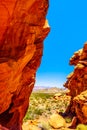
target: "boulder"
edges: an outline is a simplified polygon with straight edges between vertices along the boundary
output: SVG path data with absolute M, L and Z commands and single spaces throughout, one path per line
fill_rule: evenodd
M 49 122 L 50 126 L 51 126 L 56 129 L 58 129 L 66 126 L 66 123 L 64 118 L 58 114 L 54 114 L 50 116 Z
M 0 125 L 10 130 L 21 130 L 22 128 L 22 121 L 26 113 L 28 107 L 30 95 L 34 86 L 35 80 L 36 72 L 40 64 L 42 55 L 43 55 L 43 42 L 45 38 L 50 30 L 46 18 L 46 16 L 48 8 L 48 0 L 5 0 L 1 0 L 0 3 Z

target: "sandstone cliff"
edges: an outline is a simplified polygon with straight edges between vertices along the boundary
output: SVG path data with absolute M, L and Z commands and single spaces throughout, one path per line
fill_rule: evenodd
M 78 50 L 80 51 L 75 52 L 73 56 L 71 57 L 70 61 L 70 65 L 74 65 L 75 67 L 73 72 L 67 77 L 67 81 L 64 86 L 70 90 L 69 94 L 71 97 L 71 102 L 67 110 L 67 112 L 71 113 L 77 117 L 77 121 L 81 123 L 87 124 L 87 41 L 84 45 L 83 49 Z
M 35 81 L 35 77 L 36 71 L 40 64 L 42 55 L 43 53 L 43 41 L 44 39 L 47 35 L 50 29 L 47 22 L 45 18 L 47 13 L 48 5 L 48 0 L 0 0 L 0 128 L 1 130 L 7 128 L 11 130 L 21 130 L 22 121 L 28 107 L 29 101 L 29 97 L 31 93 L 34 86 Z

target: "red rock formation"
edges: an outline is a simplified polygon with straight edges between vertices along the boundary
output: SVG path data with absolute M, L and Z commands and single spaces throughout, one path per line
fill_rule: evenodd
M 83 48 L 84 49 L 79 50 L 79 51 L 74 53 L 74 57 L 73 55 L 72 58 L 70 60 L 70 65 L 75 65 L 75 68 L 73 73 L 72 73 L 67 77 L 68 79 L 64 86 L 70 90 L 69 96 L 70 94 L 71 98 L 71 102 L 67 110 L 69 111 L 67 112 L 70 112 L 76 115 L 78 119 L 78 120 L 80 123 L 84 123 L 87 124 L 87 44 L 86 42 Z
M 29 97 L 31 93 L 34 86 L 35 81 L 35 77 L 36 71 L 40 64 L 42 55 L 43 53 L 43 41 L 44 39 L 47 35 L 50 29 L 45 18 L 46 16 L 47 11 L 48 7 L 48 0 L 0 0 L 0 124 L 0 129 L 5 129 L 1 127 L 2 126 L 9 129 L 10 130 L 21 130 L 22 121 L 28 107 L 29 101 Z

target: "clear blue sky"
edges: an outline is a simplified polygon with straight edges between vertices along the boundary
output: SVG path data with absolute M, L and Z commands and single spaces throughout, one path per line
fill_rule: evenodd
M 73 70 L 73 66 L 69 66 L 69 60 L 73 53 L 83 47 L 85 41 L 86 43 L 87 39 L 87 0 L 50 0 L 48 13 L 47 18 L 49 22 L 50 28 L 51 26 L 51 31 L 46 39 L 45 38 L 44 45 L 44 49 L 42 61 L 40 68 L 38 69 L 36 81 L 36 85 L 41 86 L 48 86 L 55 87 L 53 86 L 62 87 L 63 85 L 63 84 L 66 80 L 66 76 Z

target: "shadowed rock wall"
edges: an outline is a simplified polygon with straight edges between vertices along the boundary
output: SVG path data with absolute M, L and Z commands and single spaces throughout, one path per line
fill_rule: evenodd
M 74 65 L 75 67 L 73 72 L 67 77 L 67 81 L 64 86 L 70 90 L 69 94 L 71 97 L 71 102 L 67 110 L 67 112 L 71 113 L 77 117 L 78 122 L 82 123 L 87 124 L 87 41 L 84 45 L 83 49 L 78 50 L 80 51 L 75 52 L 73 56 L 71 57 L 70 61 L 70 65 Z
M 35 80 L 36 71 L 40 64 L 42 55 L 43 53 L 43 41 L 44 39 L 47 35 L 50 29 L 48 25 L 47 21 L 45 18 L 47 13 L 48 5 L 48 0 L 0 0 L 0 128 L 1 130 L 7 128 L 11 130 L 21 130 L 22 121 L 24 117 L 28 107 L 29 101 L 29 97 L 31 93 L 34 86 Z M 2 128 L 2 126 L 4 127 L 6 128 Z

